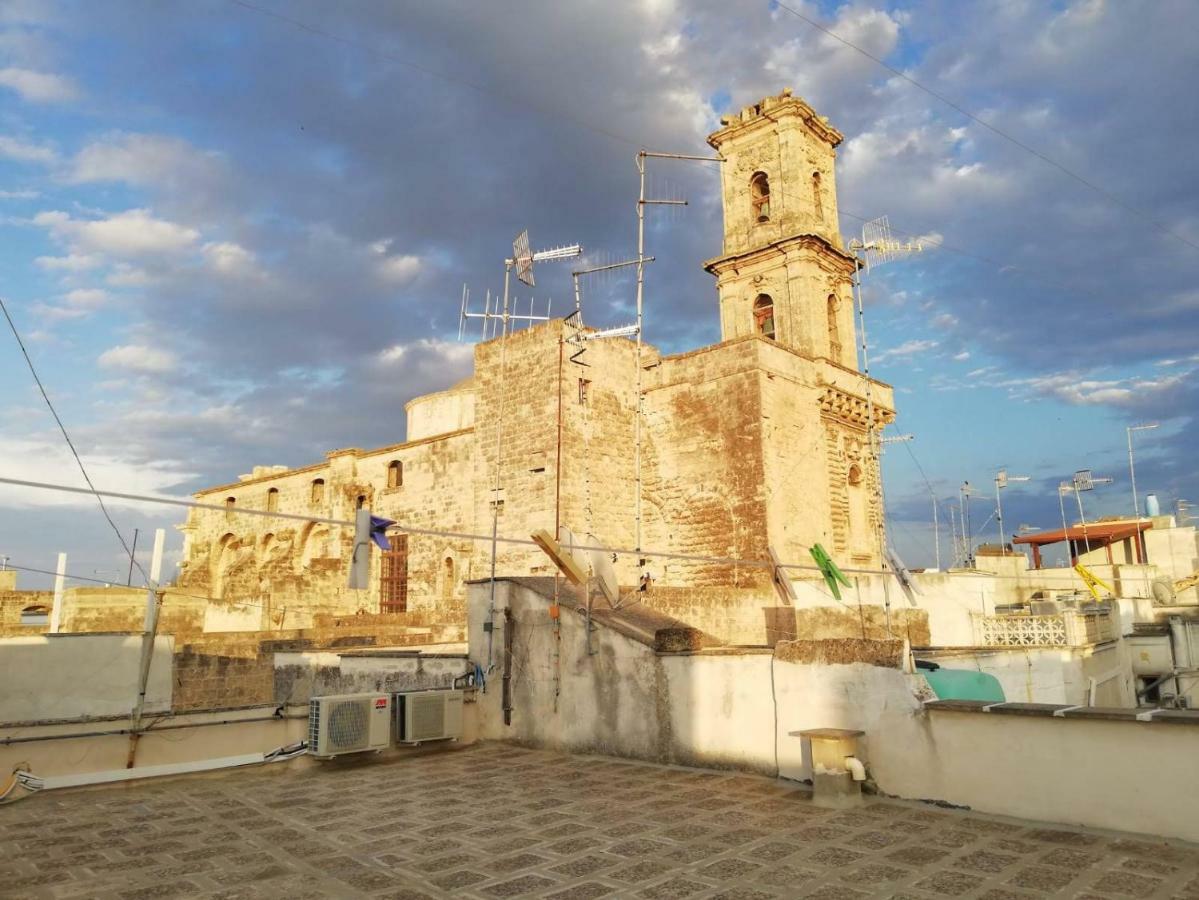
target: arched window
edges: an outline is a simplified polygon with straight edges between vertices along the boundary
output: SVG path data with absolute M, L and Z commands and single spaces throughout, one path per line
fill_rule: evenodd
M 750 188 L 753 216 L 754 222 L 761 223 L 770 221 L 770 190 L 768 176 L 761 171 L 753 175 L 750 182 Z
M 324 503 L 325 491 L 325 483 L 324 479 L 319 478 L 312 480 L 311 487 L 311 491 L 310 500 L 313 505 L 318 505 Z
M 862 471 L 860 465 L 855 463 L 850 466 L 848 471 L 847 478 L 848 484 L 855 487 L 860 486 L 862 482 Z
M 274 512 L 278 511 L 278 504 L 279 490 L 276 488 L 270 488 L 267 493 L 266 508 L 267 512 Z
M 234 510 L 236 503 L 236 498 L 231 496 L 226 498 L 225 502 L 226 518 L 227 521 L 232 521 L 234 516 Z
M 816 220 L 822 222 L 824 218 L 823 211 L 823 204 L 821 184 L 821 176 L 819 172 L 813 172 L 812 177 L 812 202 Z
M 356 497 L 356 509 L 361 509 L 365 506 L 366 502 L 366 495 L 361 494 Z
M 759 294 L 753 303 L 753 312 L 756 332 L 772 340 L 776 337 L 773 304 L 772 298 L 765 294 Z
M 829 357 L 838 361 L 842 350 L 839 331 L 838 316 L 840 305 L 839 300 L 834 294 L 830 294 L 827 299 L 826 307 L 828 340 L 829 340 Z
M 446 556 L 442 565 L 444 566 L 442 593 L 443 599 L 448 600 L 452 598 L 455 587 L 455 563 L 452 557 Z
M 401 461 L 397 460 L 393 460 L 388 464 L 387 475 L 387 488 L 397 488 L 403 485 L 403 465 Z

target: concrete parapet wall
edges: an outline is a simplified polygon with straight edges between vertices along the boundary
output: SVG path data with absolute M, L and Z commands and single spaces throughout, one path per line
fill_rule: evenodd
M 5 638 L 0 641 L 0 723 L 55 721 L 126 714 L 133 709 L 138 691 L 142 636 L 134 634 L 61 634 Z M 171 709 L 173 640 L 169 635 L 156 638 L 148 682 L 145 707 L 147 712 L 162 712 Z
M 547 598 L 525 586 L 503 581 L 498 587 L 492 662 L 511 677 L 511 724 L 504 723 L 504 692 L 490 687 L 477 704 L 480 736 L 575 751 L 627 756 L 668 763 L 735 768 L 802 780 L 812 776 L 810 750 L 793 732 L 818 728 L 843 728 L 864 731 L 857 750 L 879 790 L 899 797 L 949 802 L 987 812 L 1060 823 L 1136 831 L 1191 840 L 1199 840 L 1199 817 L 1194 816 L 1193 797 L 1199 794 L 1199 770 L 1192 764 L 1199 746 L 1199 712 L 1172 711 L 1155 714 L 1156 722 L 1138 722 L 1136 710 L 1076 710 L 1054 717 L 1063 706 L 1006 704 L 1015 715 L 982 714 L 978 703 L 963 713 L 941 702 L 925 707 L 934 696 L 922 676 L 859 661 L 836 664 L 815 661 L 829 654 L 805 653 L 795 663 L 775 657 L 768 649 L 727 648 L 685 653 L 655 653 L 651 642 L 600 623 L 589 639 L 582 616 L 563 607 L 560 633 L 552 627 Z M 482 629 L 485 613 L 471 618 L 470 651 L 474 663 L 488 664 L 488 637 Z M 488 599 L 482 590 L 470 600 L 481 609 Z M 503 652 L 510 639 L 512 658 Z

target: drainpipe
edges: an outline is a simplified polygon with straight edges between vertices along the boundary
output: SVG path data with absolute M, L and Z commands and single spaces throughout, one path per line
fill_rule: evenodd
M 1175 673 L 1192 668 L 1193 664 L 1190 651 L 1186 624 L 1181 616 L 1169 616 L 1170 643 Z M 1176 677 L 1174 681 L 1176 698 L 1182 696 L 1182 680 Z

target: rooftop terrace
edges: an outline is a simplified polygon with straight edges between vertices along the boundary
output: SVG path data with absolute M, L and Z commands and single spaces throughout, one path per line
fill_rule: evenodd
M 315 766 L 295 765 L 35 796 L 0 812 L 0 896 L 129 898 L 384 897 L 525 897 L 767 898 L 966 897 L 1005 900 L 1026 897 L 1199 897 L 1199 846 L 1082 829 L 1066 829 L 898 801 L 873 800 L 860 810 L 835 812 L 814 806 L 803 787 L 769 778 L 530 750 L 506 744 L 487 743 L 447 752 Z

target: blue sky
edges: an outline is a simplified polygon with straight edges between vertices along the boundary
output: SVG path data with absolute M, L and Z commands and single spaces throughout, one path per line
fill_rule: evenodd
M 1146 419 L 1163 425 L 1138 437 L 1138 487 L 1170 501 L 1196 497 L 1199 236 L 1194 34 L 1199 8 L 1185 2 L 789 4 L 1102 189 L 1085 186 L 770 3 L 527 4 L 522 16 L 483 4 L 334 7 L 314 1 L 95 4 L 0 0 L 0 289 L 97 481 L 113 489 L 184 493 L 266 464 L 304 465 L 334 446 L 389 444 L 403 437 L 403 402 L 462 378 L 470 366 L 470 345 L 456 343 L 459 288 L 497 289 L 511 235 L 528 226 L 537 245 L 581 241 L 594 261 L 626 259 L 635 247 L 636 148 L 702 152 L 720 114 L 791 85 L 844 132 L 837 179 L 845 236 L 885 213 L 898 233 L 924 237 L 925 251 L 869 275 L 866 290 L 874 375 L 896 385 L 900 432 L 916 439 L 886 452 L 887 492 L 896 544 L 911 565 L 933 561 L 930 499 L 913 454 L 941 499 L 967 479 L 987 493 L 1000 466 L 1032 479 L 1005 492 L 1005 521 L 1051 527 L 1059 517 L 1054 485 L 1080 467 L 1117 479 L 1087 498 L 1089 515 L 1130 511 L 1124 425 Z M 651 213 L 646 338 L 670 351 L 717 339 L 715 288 L 699 264 L 719 251 L 719 205 L 711 166 L 654 166 L 650 187 L 690 199 L 687 209 Z M 77 571 L 122 569 L 119 547 L 97 511 L 72 500 L 1 490 L 0 556 L 44 568 L 65 548 Z M 0 338 L 0 380 L 6 399 L 0 471 L 13 476 L 79 482 L 11 340 Z M 587 318 L 598 325 L 624 323 L 632 296 L 630 280 L 615 276 L 590 287 Z M 118 505 L 115 516 L 125 533 L 178 519 Z M 537 298 L 567 301 L 567 277 L 546 267 Z M 978 498 L 973 521 L 980 526 L 994 505 Z

